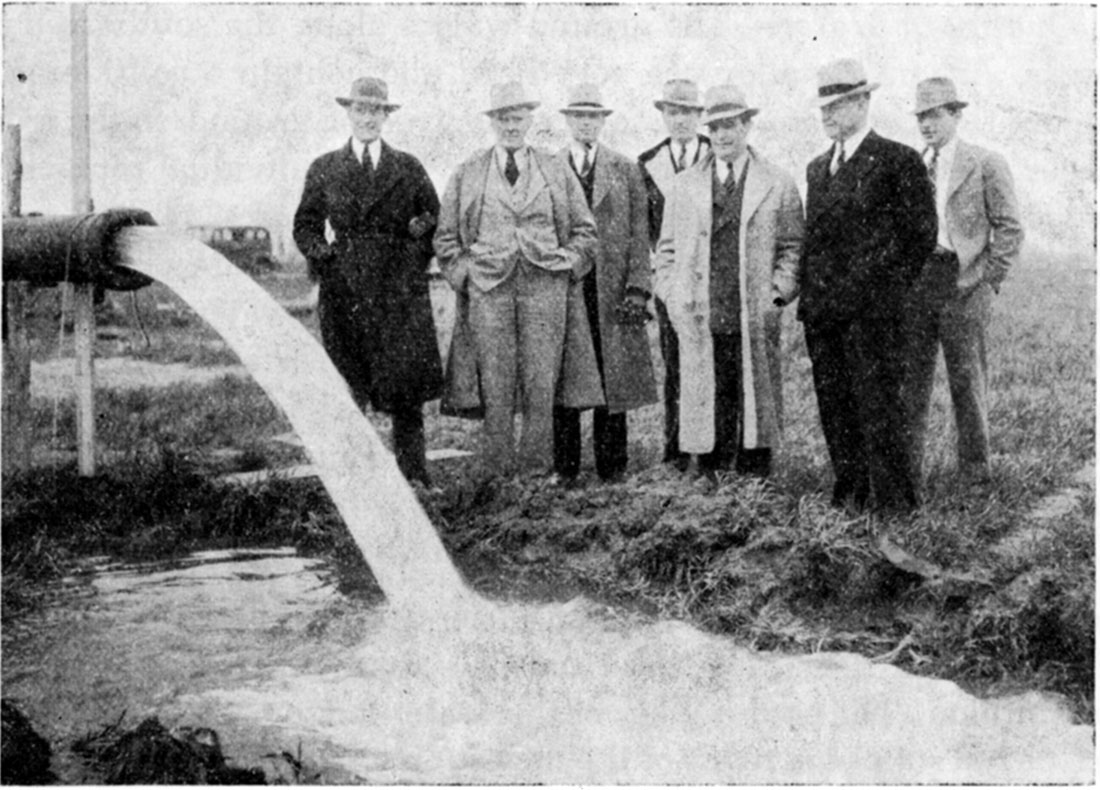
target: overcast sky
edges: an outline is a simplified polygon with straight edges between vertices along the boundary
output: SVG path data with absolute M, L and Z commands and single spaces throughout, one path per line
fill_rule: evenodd
M 440 188 L 455 164 L 491 139 L 484 116 L 490 83 L 519 77 L 544 104 L 538 113 L 538 140 L 556 145 L 565 138 L 559 109 L 572 82 L 584 80 L 602 84 L 606 103 L 616 109 L 605 130 L 608 142 L 633 156 L 665 135 L 653 103 L 665 78 L 685 75 L 705 86 L 732 79 L 759 107 L 757 143 L 800 177 L 807 158 L 825 147 L 813 101 L 817 67 L 836 56 L 862 58 L 872 80 L 883 83 L 872 104 L 876 127 L 916 146 L 918 142 L 910 111 L 916 80 L 936 74 L 951 75 L 970 104 L 965 128 L 970 138 L 1009 146 L 1040 118 L 1054 118 L 1075 130 L 1071 145 L 1090 181 L 1094 172 L 1095 10 L 1086 6 L 798 5 L 500 5 L 90 4 L 89 11 L 92 133 L 92 189 L 97 208 L 126 205 L 148 209 L 162 224 L 261 222 L 284 234 L 297 201 L 305 169 L 314 157 L 343 143 L 348 133 L 346 116 L 332 99 L 346 93 L 354 77 L 373 73 L 388 80 L 392 99 L 404 105 L 387 123 L 386 140 L 420 157 Z M 72 209 L 69 181 L 70 123 L 69 8 L 65 5 L 6 4 L 3 18 L 4 120 L 23 127 L 24 209 L 66 214 Z M 1005 109 L 1022 110 L 1019 130 L 1004 122 Z

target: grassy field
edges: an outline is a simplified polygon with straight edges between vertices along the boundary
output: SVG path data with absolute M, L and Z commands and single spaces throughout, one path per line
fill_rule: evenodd
M 433 472 L 442 493 L 418 492 L 459 568 L 476 589 L 496 597 L 563 598 L 580 593 L 653 615 L 683 618 L 761 648 L 789 651 L 850 650 L 927 675 L 953 679 L 982 695 L 1032 689 L 1063 693 L 1080 719 L 1093 721 L 1094 591 L 1094 500 L 1091 481 L 1063 507 L 1040 512 L 1044 499 L 1066 487 L 1095 458 L 1095 270 L 1089 261 L 1064 260 L 1032 251 L 996 300 L 990 347 L 994 473 L 991 485 L 975 491 L 955 479 L 950 406 L 941 369 L 933 402 L 924 507 L 917 516 L 885 523 L 828 508 L 831 483 L 800 326 L 786 316 L 786 441 L 768 485 L 728 476 L 711 486 L 660 467 L 660 406 L 631 413 L 630 476 L 622 484 L 602 485 L 588 467 L 583 490 L 563 491 L 532 480 L 475 485 L 464 460 L 440 462 Z M 373 601 L 380 593 L 317 481 L 276 481 L 251 489 L 220 485 L 213 478 L 222 471 L 283 466 L 304 460 L 300 450 L 272 440 L 290 427 L 251 379 L 224 378 L 211 384 L 99 392 L 97 403 L 102 472 L 94 481 L 76 478 L 73 461 L 59 461 L 73 445 L 71 406 L 66 399 L 35 401 L 35 440 L 55 459 L 25 476 L 5 478 L 3 495 L 3 614 L 5 622 L 47 599 L 50 580 L 64 573 L 74 555 L 106 552 L 132 558 L 159 556 L 213 546 L 290 544 L 331 557 L 334 577 L 348 595 Z M 196 316 L 158 285 L 103 308 L 102 322 L 125 327 L 100 339 L 98 353 L 204 366 L 235 363 L 235 356 Z M 53 297 L 46 291 L 36 298 L 35 359 L 46 360 L 69 352 Z M 477 423 L 439 417 L 434 404 L 428 407 L 428 446 L 476 449 Z M 269 277 L 262 282 L 283 301 L 299 302 L 309 289 L 303 278 Z M 883 531 L 917 563 L 889 561 L 876 542 Z M 437 303 L 437 316 L 449 327 L 446 299 Z M 385 416 L 370 416 L 384 436 L 389 430 Z M 304 312 L 301 319 L 316 332 L 315 316 Z

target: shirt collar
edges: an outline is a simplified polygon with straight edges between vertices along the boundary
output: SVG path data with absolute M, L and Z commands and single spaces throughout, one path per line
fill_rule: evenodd
M 871 127 L 868 125 L 863 127 L 858 131 L 842 142 L 846 162 L 852 157 L 869 133 Z
M 518 169 L 522 174 L 527 164 L 527 156 L 528 146 L 524 145 L 515 150 L 514 158 Z M 508 160 L 507 151 L 503 145 L 498 144 L 494 146 L 495 158 L 502 173 L 505 169 Z
M 954 158 L 958 143 L 958 137 L 956 135 L 938 150 L 937 163 L 945 163 L 952 162 Z M 934 152 L 931 146 L 926 149 L 924 158 L 926 165 L 932 161 Z
M 695 161 L 700 145 L 698 136 L 696 135 L 689 140 L 686 144 L 685 163 L 685 167 L 690 167 Z M 670 153 L 674 161 L 678 159 L 680 152 L 681 143 L 670 138 L 669 143 Z
M 732 162 L 732 171 L 736 178 L 740 179 L 749 158 L 749 153 L 747 149 L 744 153 Z M 726 173 L 726 161 L 715 158 L 719 180 L 724 180 Z
M 584 145 L 576 141 L 571 141 L 570 145 L 570 149 L 574 164 L 579 170 L 582 166 L 585 158 L 586 150 Z M 591 143 L 591 154 L 593 163 L 598 150 L 598 143 Z
M 351 139 L 351 146 L 357 160 L 362 164 L 365 149 L 369 150 L 373 167 L 377 168 L 380 160 L 381 152 L 381 138 L 377 138 L 368 144 L 366 144 L 353 136 Z

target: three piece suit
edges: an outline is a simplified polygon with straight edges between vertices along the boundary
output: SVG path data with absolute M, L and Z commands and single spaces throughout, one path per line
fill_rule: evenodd
M 540 472 L 551 465 L 553 442 L 552 410 L 554 403 L 587 408 L 605 403 L 578 279 L 591 267 L 591 253 L 596 241 L 595 224 L 575 176 L 553 155 L 527 146 L 518 150 L 519 176 L 513 185 L 507 180 L 499 146 L 475 154 L 460 166 L 450 180 L 444 195 L 434 245 L 441 271 L 457 293 L 455 332 L 448 361 L 444 413 L 484 417 L 484 464 L 494 474 L 507 474 L 517 466 L 513 422 L 517 407 L 523 418 L 518 461 L 523 468 Z
M 400 470 L 407 478 L 425 480 L 422 404 L 441 395 L 443 378 L 429 294 L 428 269 L 432 255 L 431 232 L 414 235 L 409 222 L 416 216 L 430 229 L 440 209 L 436 191 L 419 160 L 382 142 L 378 164 L 358 159 L 349 143 L 316 159 L 308 169 L 304 189 L 293 223 L 293 238 L 319 281 L 319 313 L 323 345 L 362 409 L 369 405 L 393 416 L 394 450 Z M 335 235 L 330 244 L 325 237 L 326 220 Z
M 710 152 L 709 138 L 697 134 L 694 153 L 681 164 L 678 155 L 673 151 L 673 139 L 667 138 L 641 154 L 639 159 L 647 192 L 650 249 L 655 251 L 661 236 L 666 197 L 671 192 L 673 180 L 677 174 L 688 167 L 696 165 Z M 663 389 L 665 415 L 664 432 L 665 445 L 663 461 L 685 463 L 688 455 L 678 446 L 680 381 L 679 345 L 663 299 L 658 295 L 655 301 L 659 334 L 659 342 L 665 370 Z
M 1003 156 L 955 138 L 939 152 L 950 150 L 950 164 L 938 180 L 937 210 L 940 215 L 939 241 L 912 293 L 907 307 L 909 347 L 905 392 L 912 440 L 911 468 L 919 482 L 928 415 L 939 349 L 942 345 L 957 430 L 958 469 L 963 476 L 980 480 L 990 474 L 990 462 L 985 335 L 991 311 L 992 299 L 1011 266 L 1017 262 L 1024 235 L 1011 173 Z M 925 159 L 930 163 L 932 154 L 926 151 Z
M 882 509 L 908 510 L 917 505 L 916 485 L 910 473 L 909 435 L 901 390 L 904 370 L 904 312 L 909 291 L 935 246 L 937 225 L 934 198 L 923 161 L 915 150 L 870 131 L 834 174 L 830 176 L 831 150 L 810 161 L 807 170 L 807 210 L 798 317 L 802 321 L 811 362 L 821 421 L 835 476 L 834 503 L 873 504 Z

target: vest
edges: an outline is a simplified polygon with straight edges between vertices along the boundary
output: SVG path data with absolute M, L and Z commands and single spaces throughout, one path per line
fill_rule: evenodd
M 711 332 L 715 334 L 740 334 L 741 329 L 740 318 L 740 236 L 741 216 L 744 188 L 744 174 L 735 174 L 736 180 L 727 187 L 714 176 L 713 184 L 714 202 L 711 239 L 709 290 Z

